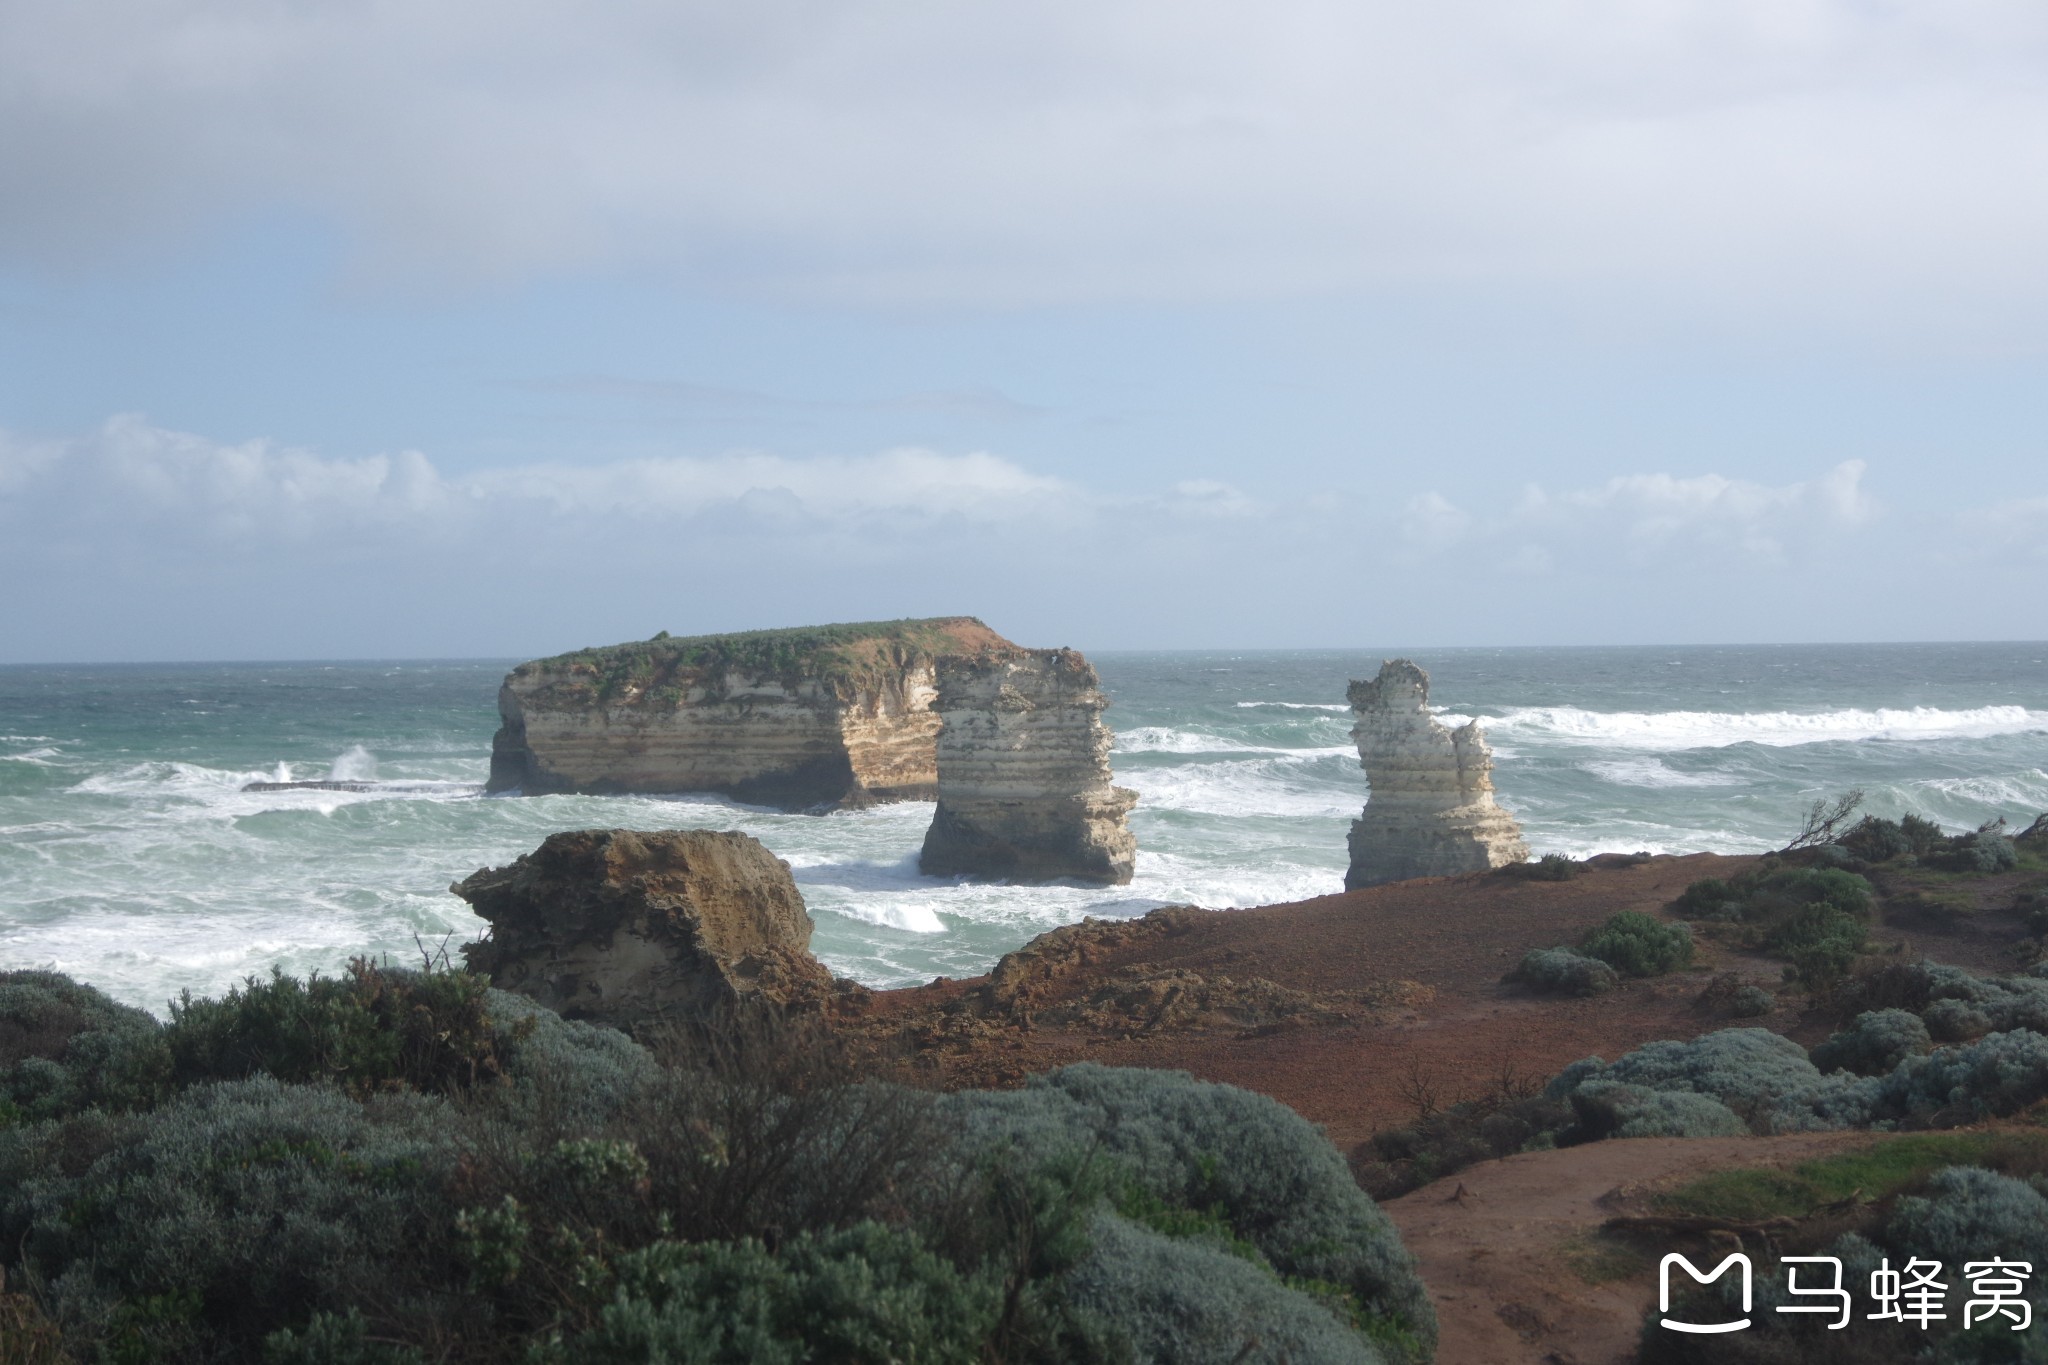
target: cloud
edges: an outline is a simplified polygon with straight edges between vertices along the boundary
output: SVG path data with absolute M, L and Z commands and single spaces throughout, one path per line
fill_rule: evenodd
M 1508 509 L 1490 517 L 1474 516 L 1434 491 L 1410 500 L 1402 521 L 1405 543 L 1422 551 L 1492 549 L 1505 567 L 1524 574 L 1544 574 L 1563 564 L 1597 565 L 1607 569 L 1671 567 L 1684 569 L 1704 561 L 1728 567 L 1781 564 L 1827 550 L 1878 515 L 1876 501 L 1862 488 L 1866 462 L 1850 459 L 1814 479 L 1773 486 L 1716 475 L 1680 477 L 1665 473 L 1620 475 L 1594 487 L 1552 493 L 1531 483 Z
M 536 464 L 487 470 L 462 478 L 447 479 L 419 452 L 335 459 L 259 439 L 232 445 L 156 427 L 138 414 L 115 416 L 94 433 L 65 442 L 0 437 L 0 516 L 25 532 L 147 527 L 170 540 L 218 550 L 232 544 L 358 539 L 369 534 L 442 534 L 496 523 L 562 520 L 686 521 L 785 504 L 807 518 L 848 523 L 885 519 L 1012 521 L 1033 511 L 1056 516 L 1080 499 L 1079 491 L 984 452 L 953 456 L 917 449 L 892 450 L 868 456 L 797 459 L 746 451 L 713 458 L 640 459 L 593 466 Z
M 338 458 L 263 440 L 219 442 L 124 415 L 67 440 L 0 436 L 0 579 L 21 588 L 0 598 L 0 659 L 370 657 L 529 654 L 611 639 L 824 620 L 976 612 L 1020 639 L 1141 648 L 1202 644 L 1479 643 L 2009 636 L 2026 628 L 1981 590 L 1986 562 L 2037 563 L 2048 550 L 2048 504 L 2038 499 L 1987 506 L 1958 521 L 1879 511 L 1859 461 L 1777 486 L 1706 475 L 1634 474 L 1560 490 L 1376 498 L 1300 489 L 1275 499 L 1209 479 L 1127 494 L 1048 477 L 996 454 L 903 449 L 806 459 L 761 452 L 578 465 L 516 464 L 451 477 L 420 452 Z
M 2032 172 L 2048 139 L 2048 12 L 2023 0 L 1900 6 L 1849 0 L 1447 0 L 1287 0 L 1252 11 L 1216 0 L 1060 0 L 991 9 L 911 0 L 770 0 L 738 7 L 699 0 L 600 0 L 570 8 L 527 0 L 350 0 L 296 8 L 241 0 L 108 0 L 92 6 L 16 5 L 0 9 L 0 249 L 16 263 L 88 260 L 252 212 L 299 211 L 345 226 L 363 268 L 404 277 L 514 279 L 567 270 L 651 265 L 720 288 L 881 301 L 1025 302 L 1266 296 L 1412 281 L 1648 291 L 1705 305 L 1734 296 L 1781 308 L 1825 297 L 1901 323 L 1899 308 L 2036 310 L 2048 275 L 2037 245 L 2048 225 L 2048 184 Z

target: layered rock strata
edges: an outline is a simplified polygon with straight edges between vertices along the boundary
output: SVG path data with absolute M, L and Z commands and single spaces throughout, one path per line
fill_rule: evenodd
M 1408 660 L 1387 661 L 1372 682 L 1352 681 L 1347 693 L 1355 718 L 1352 734 L 1370 785 L 1370 797 L 1349 835 L 1350 864 L 1344 885 L 1351 889 L 1421 877 L 1483 870 L 1525 860 L 1529 853 L 1514 819 L 1495 803 L 1490 775 L 1491 754 L 1477 720 L 1450 731 L 1428 711 L 1428 674 Z
M 928 875 L 962 875 L 1019 881 L 1079 880 L 1101 884 L 1127 884 L 1133 875 L 1136 843 L 1124 820 L 1136 793 L 1112 785 L 1108 756 L 1113 736 L 1099 718 L 1108 704 L 1092 666 L 1073 649 L 1029 650 L 1010 647 L 939 660 L 935 708 L 943 723 L 937 738 L 937 810 L 922 847 L 920 866 Z
M 585 1018 L 628 1029 L 658 1021 L 692 1022 L 756 1002 L 784 1006 L 822 1000 L 834 990 L 834 979 L 808 952 L 813 925 L 787 865 L 752 837 L 739 832 L 588 830 L 553 834 L 536 850 L 506 867 L 480 870 L 450 889 L 492 925 L 489 937 L 463 949 L 469 970 L 487 975 L 501 989 L 524 994 L 569 1018 Z
M 530 794 L 707 791 L 786 809 L 834 808 L 936 796 L 935 660 L 942 654 L 1015 647 L 974 618 L 956 617 L 649 640 L 522 663 L 503 683 L 488 791 Z

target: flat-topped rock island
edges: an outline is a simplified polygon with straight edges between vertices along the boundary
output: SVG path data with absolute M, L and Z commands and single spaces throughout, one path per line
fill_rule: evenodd
M 897 800 L 932 800 L 937 796 L 935 670 L 939 657 L 1017 648 L 977 619 L 962 616 L 674 637 L 583 650 L 520 664 L 504 681 L 487 791 L 529 794 L 716 792 L 742 801 L 794 810 L 846 808 Z

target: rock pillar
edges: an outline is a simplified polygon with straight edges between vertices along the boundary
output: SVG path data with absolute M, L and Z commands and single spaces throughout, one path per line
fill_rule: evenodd
M 1528 849 L 1513 818 L 1493 801 L 1490 751 L 1476 720 L 1453 731 L 1440 724 L 1428 711 L 1428 674 L 1408 660 L 1387 661 L 1373 681 L 1352 681 L 1347 694 L 1356 718 L 1352 733 L 1369 780 L 1371 797 L 1349 835 L 1350 864 L 1345 883 L 1348 890 L 1419 877 L 1483 870 L 1527 859 Z
M 1104 884 L 1125 884 L 1133 877 L 1136 843 L 1125 822 L 1136 793 L 1112 785 L 1108 758 L 1112 736 L 1099 717 L 1108 704 L 1092 666 L 1077 651 L 1012 649 L 941 658 L 937 664 L 935 710 L 943 720 L 937 742 L 938 806 L 919 862 L 924 873 L 1036 882 L 1071 879 Z

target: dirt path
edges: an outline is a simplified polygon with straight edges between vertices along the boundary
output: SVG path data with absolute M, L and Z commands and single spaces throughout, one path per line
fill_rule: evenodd
M 1634 1264 L 1596 1239 L 1602 1223 L 1618 1214 L 1641 1210 L 1654 1192 L 1718 1168 L 1791 1164 L 1870 1140 L 1869 1133 L 1818 1133 L 1756 1138 L 1610 1140 L 1552 1152 L 1527 1153 L 1470 1168 L 1385 1205 L 1419 1264 L 1441 1320 L 1440 1365 L 1619 1365 L 1636 1360 L 1644 1312 L 1656 1299 L 1654 1263 Z

